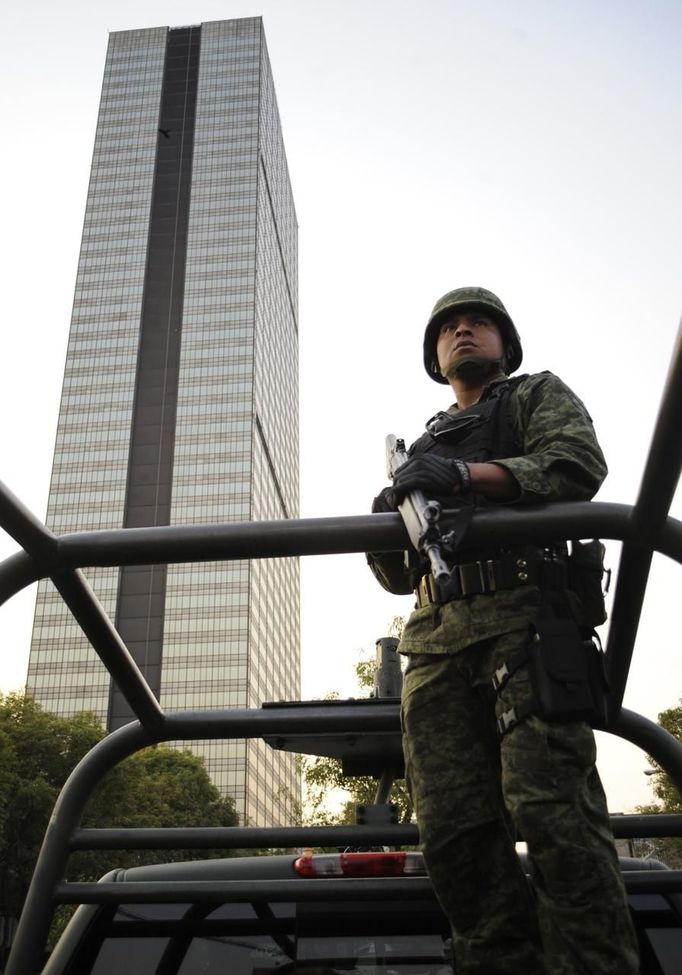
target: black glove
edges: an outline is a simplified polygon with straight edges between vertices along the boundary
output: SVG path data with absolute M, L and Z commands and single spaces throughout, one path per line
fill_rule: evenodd
M 387 487 L 382 490 L 378 496 L 373 499 L 372 505 L 371 509 L 372 513 L 392 513 L 397 511 L 397 507 L 392 503 L 392 493 L 393 489 L 391 487 Z
M 398 469 L 394 477 L 392 490 L 388 499 L 397 505 L 401 503 L 405 496 L 416 490 L 436 495 L 447 495 L 464 494 L 471 490 L 471 479 L 468 465 L 461 460 L 444 458 L 433 454 L 416 454 Z

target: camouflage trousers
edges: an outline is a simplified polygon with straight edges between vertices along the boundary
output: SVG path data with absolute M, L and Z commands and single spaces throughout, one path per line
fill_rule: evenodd
M 452 925 L 455 975 L 634 975 L 639 972 L 638 951 L 608 819 L 605 797 L 595 765 L 594 733 L 584 722 L 548 723 L 532 715 L 499 741 L 494 714 L 522 702 L 530 691 L 528 673 L 523 667 L 507 682 L 498 705 L 489 677 L 528 638 L 526 629 L 483 641 L 451 655 L 411 654 L 403 685 L 403 738 L 408 786 L 415 806 L 426 864 L 437 895 Z M 514 847 L 517 829 L 527 843 L 532 886 L 528 882 Z

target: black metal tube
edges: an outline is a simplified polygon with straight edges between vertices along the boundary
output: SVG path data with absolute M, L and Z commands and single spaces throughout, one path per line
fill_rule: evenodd
M 359 901 L 394 900 L 410 898 L 434 898 L 429 880 L 425 877 L 414 878 L 312 879 L 233 881 L 137 881 L 114 883 L 68 883 L 59 885 L 54 901 L 64 903 L 190 903 L 256 901 L 270 902 L 293 901 L 315 901 L 320 899 L 320 885 L 324 884 L 325 901 Z
M 418 845 L 419 833 L 417 824 L 389 824 L 384 826 L 234 827 L 136 828 L 76 829 L 70 841 L 70 850 L 101 849 L 132 850 L 137 849 L 258 849 L 303 847 L 388 845 L 393 846 Z M 659 837 L 682 836 L 682 814 L 618 814 L 610 817 L 612 831 L 616 838 Z
M 682 336 L 682 322 L 677 333 L 671 364 L 666 381 L 637 499 L 632 512 L 633 543 L 624 545 L 616 584 L 611 625 L 606 649 L 607 671 L 611 693 L 611 706 L 615 712 L 621 707 L 633 652 L 650 569 L 652 555 L 658 536 L 666 521 L 682 468 Z
M 7 968 L 7 975 L 25 975 L 25 971 L 37 971 L 52 915 L 52 893 L 63 878 L 72 838 L 80 822 L 84 805 L 98 782 L 109 769 L 136 750 L 161 740 L 242 737 L 261 737 L 290 731 L 335 732 L 399 731 L 398 704 L 377 701 L 371 712 L 361 705 L 340 706 L 330 713 L 321 702 L 319 707 L 276 707 L 255 711 L 192 712 L 167 715 L 162 727 L 147 731 L 137 723 L 130 724 L 103 739 L 81 761 L 69 778 L 60 795 L 48 828 L 16 935 L 12 956 Z M 679 760 L 679 750 L 682 746 L 651 722 L 628 711 L 619 716 L 620 727 L 610 729 L 645 748 L 665 767 Z M 75 887 L 70 887 L 69 900 L 80 900 Z M 28 968 L 19 971 L 13 959 L 20 959 Z
M 67 534 L 58 538 L 59 568 L 185 562 L 332 554 L 339 553 L 400 550 L 410 544 L 399 514 L 373 514 L 343 517 L 235 523 L 199 526 L 167 526 Z M 623 539 L 631 537 L 630 506 L 595 502 L 576 502 L 539 506 L 482 510 L 475 514 L 466 539 L 466 547 L 487 546 L 532 540 L 540 542 L 561 538 L 602 536 Z M 442 516 L 443 528 L 447 529 L 448 517 L 445 511 Z
M 610 817 L 611 827 L 615 838 L 649 838 L 682 836 L 682 814 L 646 814 L 614 815 Z
M 622 875 L 627 893 L 632 894 L 642 894 L 646 893 L 662 895 L 682 892 L 682 870 L 664 870 L 660 871 L 624 871 Z
M 127 648 L 80 570 L 72 572 L 55 574 L 53 581 L 63 599 L 143 726 L 150 728 L 160 727 L 164 720 L 163 712 Z
M 617 714 L 622 704 L 639 625 L 640 616 L 651 565 L 653 550 L 638 544 L 623 545 L 613 606 L 612 617 L 606 647 L 606 672 L 610 691 L 609 704 L 611 716 Z
M 46 559 L 56 546 L 56 537 L 10 490 L 4 482 L 0 481 L 0 526 L 31 555 L 38 559 Z
M 230 558 L 254 558 L 402 548 L 407 542 L 401 519 L 396 515 L 374 515 L 340 519 L 320 519 L 201 527 L 185 526 L 70 535 L 44 545 L 43 533 L 5 498 L 16 531 L 23 532 L 35 548 L 35 561 L 18 554 L 0 565 L 0 586 L 9 594 L 35 578 L 37 563 L 42 574 L 54 574 L 56 584 L 79 622 L 115 676 L 137 700 L 131 703 L 150 727 L 148 732 L 135 723 L 106 738 L 74 771 L 55 808 L 18 931 L 13 958 L 32 961 L 36 970 L 51 918 L 51 893 L 63 876 L 71 837 L 78 824 L 87 797 L 104 772 L 123 757 L 153 741 L 203 738 L 260 737 L 291 732 L 335 732 L 398 731 L 397 705 L 378 704 L 371 716 L 365 708 L 339 708 L 330 714 L 321 708 L 271 709 L 261 712 L 200 712 L 163 715 L 145 684 L 141 686 L 128 665 L 128 651 L 81 576 L 67 571 L 75 566 L 156 563 L 166 561 L 199 561 Z M 628 506 L 590 503 L 477 512 L 466 543 L 472 547 L 590 536 L 620 538 L 631 544 L 647 547 Z M 648 750 L 680 785 L 682 776 L 679 753 L 658 735 L 660 728 L 626 711 L 609 728 Z M 670 518 L 649 542 L 682 562 L 682 528 Z M 11 961 L 7 975 L 21 975 Z M 636 621 L 629 634 L 633 643 Z M 614 646 L 612 660 L 621 652 Z
M 324 884 L 325 902 L 421 899 L 434 899 L 431 883 L 426 877 L 414 878 L 317 879 L 244 881 L 146 881 L 95 884 L 81 883 L 60 884 L 54 900 L 59 903 L 98 903 L 111 904 L 134 903 L 224 903 L 245 901 L 280 902 L 307 902 L 319 900 L 320 885 Z M 622 876 L 628 893 L 676 893 L 682 891 L 682 870 L 635 871 L 623 871 Z
M 60 559 L 65 566 L 90 565 L 94 566 L 188 562 L 279 557 L 318 554 L 333 554 L 360 551 L 374 543 L 397 549 L 409 545 L 399 514 L 233 523 L 199 526 L 187 525 L 113 530 L 105 532 L 81 533 L 61 536 L 59 540 Z
M 306 519 L 193 526 L 171 526 L 66 534 L 58 538 L 48 566 L 41 565 L 30 581 L 57 571 L 89 566 L 108 566 L 177 563 L 223 559 L 260 558 L 399 550 L 408 544 L 402 520 L 397 514 L 375 514 L 328 519 Z M 610 503 L 577 502 L 513 509 L 509 508 L 480 511 L 474 515 L 467 537 L 467 547 L 488 546 L 534 540 L 540 543 L 561 538 L 599 536 L 627 541 L 636 539 L 630 506 Z M 682 563 L 682 524 L 669 518 L 658 533 L 661 552 Z M 11 576 L 18 568 L 9 559 L 0 565 L 0 597 L 4 588 L 16 592 L 22 587 Z M 448 523 L 448 514 L 444 512 L 442 518 L 444 529 Z
M 682 438 L 680 434 L 682 427 L 682 321 L 677 333 L 670 366 L 666 380 L 637 500 L 634 509 L 633 516 L 641 530 L 656 534 L 666 518 L 676 490 L 682 468 Z
M 152 743 L 153 739 L 135 722 L 111 734 L 97 744 L 79 763 L 68 778 L 57 800 L 45 834 L 5 971 L 5 975 L 26 975 L 40 970 L 53 912 L 55 890 L 64 877 L 69 854 L 70 837 L 80 821 L 84 807 L 94 788 L 107 771 L 130 754 Z
M 374 802 L 377 805 L 387 804 L 390 799 L 391 790 L 396 778 L 395 770 L 391 768 L 387 768 L 382 772 L 381 777 L 378 783 L 375 795 Z
M 41 578 L 41 570 L 26 552 L 22 551 L 9 556 L 0 563 L 0 606 L 14 595 Z
M 21 975 L 38 970 L 52 915 L 53 893 L 64 876 L 72 836 L 79 825 L 84 806 L 95 787 L 108 770 L 134 752 L 158 741 L 182 739 L 261 737 L 293 730 L 325 732 L 398 730 L 399 726 L 398 705 L 377 702 L 375 713 L 371 714 L 361 705 L 336 708 L 330 715 L 321 702 L 319 707 L 275 707 L 257 711 L 192 712 L 167 715 L 162 726 L 146 730 L 134 722 L 110 734 L 87 753 L 68 778 L 59 796 L 46 833 L 19 924 L 5 975 Z M 18 969 L 16 959 L 28 967 Z
M 332 734 L 336 733 L 365 734 L 372 732 L 392 732 L 399 735 L 399 707 L 397 703 L 379 702 L 372 709 L 352 704 L 336 706 L 331 713 L 321 701 L 319 707 L 307 705 L 298 708 L 294 705 L 279 708 L 275 706 L 260 710 L 237 709 L 217 712 L 180 712 L 166 713 L 163 730 L 156 732 L 160 740 L 198 740 L 206 737 L 225 738 L 250 738 L 292 734 Z
M 656 545 L 656 550 L 662 554 L 682 564 L 682 522 L 669 517 L 658 535 Z
M 610 722 L 604 730 L 631 742 L 653 757 L 670 777 L 682 796 L 682 743 L 659 725 L 639 714 L 623 708 Z
M 98 829 L 80 829 L 75 831 L 70 842 L 71 850 L 94 849 L 218 849 L 258 849 L 337 846 L 416 845 L 419 840 L 417 825 L 412 824 L 390 824 L 383 826 L 250 827 L 217 827 Z

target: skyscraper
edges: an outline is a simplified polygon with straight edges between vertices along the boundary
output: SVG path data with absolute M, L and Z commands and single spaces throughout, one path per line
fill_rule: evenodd
M 260 17 L 183 27 L 125 31 L 110 34 L 83 231 L 48 507 L 47 525 L 57 533 L 77 530 L 286 518 L 298 515 L 297 225 L 270 66 Z M 299 580 L 296 560 L 263 560 L 250 562 L 99 569 L 85 573 L 165 708 L 258 707 L 262 701 L 299 697 Z M 64 715 L 92 709 L 112 730 L 131 718 L 125 703 L 49 582 L 39 586 L 27 687 L 45 707 Z M 279 794 L 298 790 L 290 755 L 270 752 L 261 742 L 196 743 L 217 786 L 235 797 L 243 814 L 256 824 L 284 821 Z

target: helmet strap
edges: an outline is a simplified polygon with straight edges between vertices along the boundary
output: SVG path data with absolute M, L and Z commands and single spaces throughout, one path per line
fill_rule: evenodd
M 497 375 L 501 372 L 507 373 L 507 365 L 506 358 L 492 360 L 476 356 L 469 356 L 459 360 L 446 374 L 447 379 L 460 379 L 466 382 L 484 381 Z

